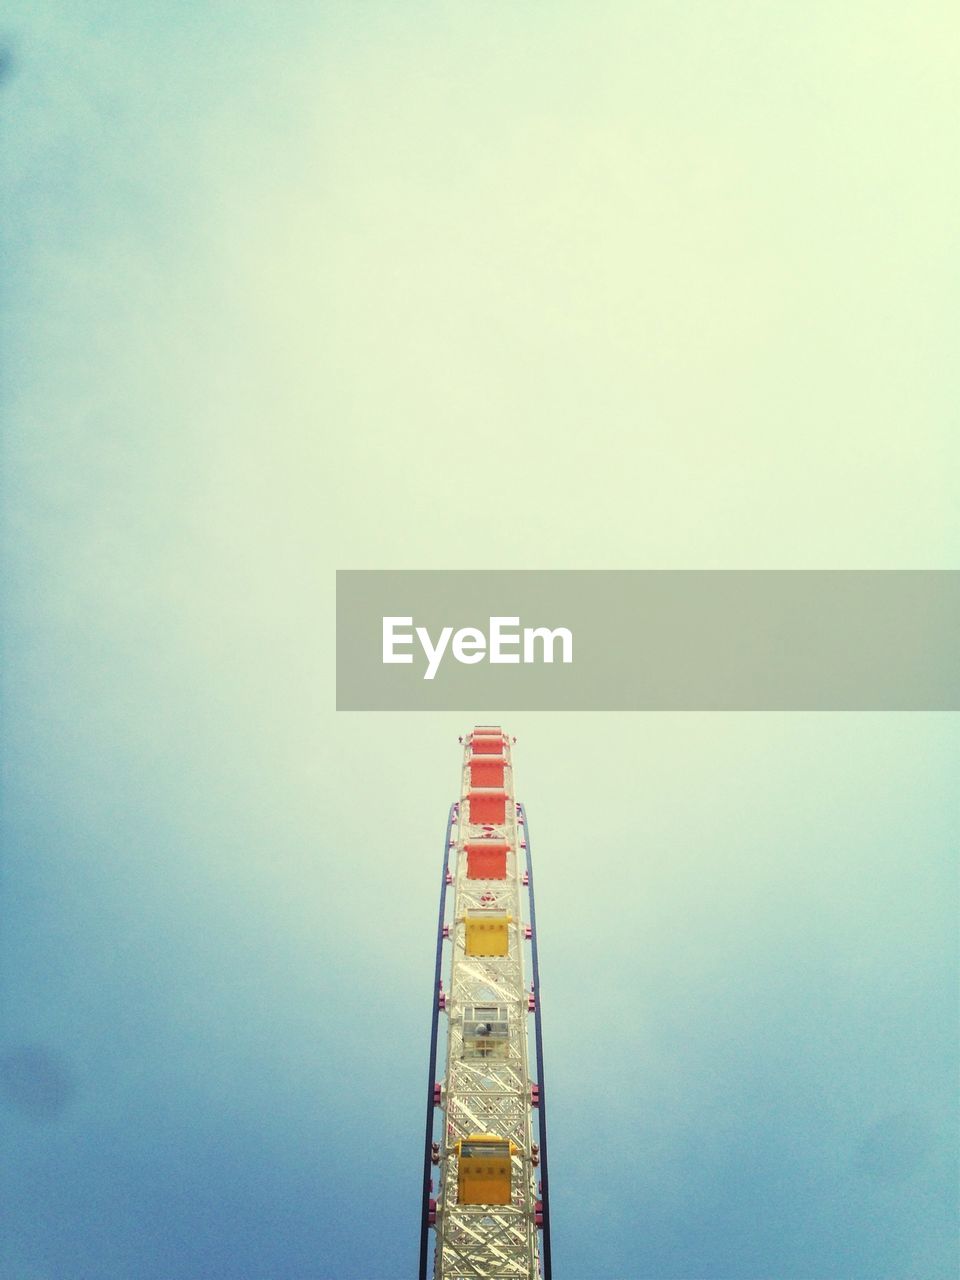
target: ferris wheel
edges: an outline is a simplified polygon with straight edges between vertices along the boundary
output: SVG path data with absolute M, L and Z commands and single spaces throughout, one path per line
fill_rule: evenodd
M 499 726 L 480 725 L 464 738 L 460 799 L 452 804 L 447 821 L 440 891 L 427 1092 L 419 1280 L 551 1280 L 550 1232 L 539 966 L 531 848 L 526 813 L 515 797 L 510 739 Z M 441 1056 L 446 1066 L 442 1078 L 437 1070 Z

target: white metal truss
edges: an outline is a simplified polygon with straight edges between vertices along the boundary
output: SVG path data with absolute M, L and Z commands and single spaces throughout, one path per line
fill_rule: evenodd
M 531 1115 L 531 1083 L 528 1062 L 528 990 L 524 975 L 524 924 L 522 918 L 525 838 L 518 824 L 509 739 L 503 734 L 505 810 L 503 824 L 470 823 L 472 740 L 484 732 L 500 737 L 500 728 L 480 728 L 465 740 L 461 793 L 450 849 L 453 902 L 449 928 L 450 945 L 446 1071 L 441 1092 L 444 1140 L 440 1144 L 439 1184 L 436 1208 L 435 1280 L 536 1280 L 540 1273 L 537 1219 L 537 1191 Z M 512 1156 L 511 1203 L 503 1205 L 458 1204 L 456 1142 L 473 1134 L 497 1135 L 512 1143 L 517 1153 Z M 465 1052 L 463 1029 L 465 1009 L 493 1004 L 506 1010 L 507 1036 L 501 1056 L 477 1057 Z M 464 918 L 469 913 L 486 910 L 510 917 L 507 954 L 500 958 L 466 955 Z M 505 880 L 468 880 L 466 843 L 491 836 L 507 844 Z

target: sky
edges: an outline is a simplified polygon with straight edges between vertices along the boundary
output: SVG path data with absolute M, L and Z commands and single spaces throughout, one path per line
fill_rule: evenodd
M 436 893 L 446 813 L 460 780 L 457 735 L 501 709 L 407 716 L 334 712 L 335 568 L 956 568 L 960 548 L 956 411 L 957 15 L 950 4 L 573 3 L 114 4 L 33 0 L 4 13 L 2 306 L 4 719 L 0 967 L 0 1280 L 406 1280 L 416 1265 Z M 504 719 L 533 836 L 542 973 L 555 1280 L 952 1280 L 957 1272 L 957 717 L 944 714 L 516 714 Z

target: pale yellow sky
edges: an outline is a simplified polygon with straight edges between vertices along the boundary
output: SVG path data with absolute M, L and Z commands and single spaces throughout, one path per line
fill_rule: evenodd
M 206 265 L 227 279 L 230 319 L 221 337 L 225 381 L 238 374 L 237 399 L 212 456 L 232 501 L 265 502 L 279 529 L 315 552 L 315 563 L 352 567 L 949 567 L 958 559 L 954 278 L 957 187 L 950 41 L 904 5 L 735 5 L 684 9 L 560 5 L 546 31 L 530 7 L 452 5 L 437 28 L 436 13 L 384 14 L 335 50 L 309 45 L 294 58 L 261 132 L 253 119 L 245 155 L 225 162 L 213 129 L 208 194 L 230 208 L 229 228 Z M 463 503 L 482 488 L 503 511 L 481 540 L 467 536 Z

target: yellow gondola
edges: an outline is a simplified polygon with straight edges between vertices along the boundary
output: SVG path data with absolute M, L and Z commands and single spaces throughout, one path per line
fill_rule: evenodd
M 511 916 L 503 914 L 493 914 L 484 910 L 469 913 L 465 918 L 465 955 L 473 956 L 502 957 L 508 955 L 509 943 L 508 927 L 512 920 Z
M 457 1200 L 461 1204 L 494 1205 L 510 1204 L 511 1200 L 511 1157 L 520 1150 L 508 1140 L 497 1135 L 478 1135 L 474 1134 L 455 1143 L 458 1160 Z

